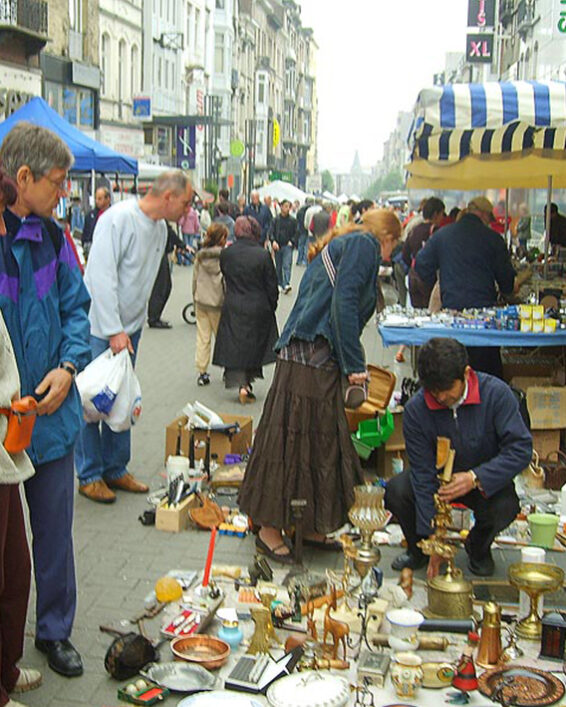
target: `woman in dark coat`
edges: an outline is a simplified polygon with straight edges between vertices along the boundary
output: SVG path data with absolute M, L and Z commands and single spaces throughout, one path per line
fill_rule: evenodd
M 345 414 L 343 384 L 362 385 L 367 379 L 365 356 L 360 341 L 361 332 L 376 310 L 379 265 L 382 259 L 389 259 L 393 247 L 400 235 L 400 222 L 392 212 L 375 208 L 364 213 L 361 224 L 351 224 L 333 230 L 309 248 L 309 265 L 302 279 L 297 298 L 276 347 L 278 358 L 272 384 L 266 400 L 239 496 L 239 506 L 259 528 L 255 549 L 277 562 L 289 563 L 292 559 L 288 542 L 281 532 L 292 525 L 291 503 L 293 499 L 304 499 L 303 526 L 306 544 L 322 549 L 337 549 L 341 546 L 325 537 L 343 525 L 354 499 L 354 486 L 364 482 L 360 462 L 352 443 Z
M 259 243 L 261 228 L 253 217 L 242 216 L 237 218 L 235 226 L 236 242 L 221 253 L 220 266 L 225 280 L 225 297 L 214 351 L 213 364 L 225 367 L 224 378 L 226 388 L 239 388 L 239 400 L 243 404 L 255 401 L 251 383 L 257 378 L 263 378 L 262 365 L 275 362 L 276 358 L 273 348 L 278 336 L 275 314 L 279 294 L 276 272 L 270 254 Z

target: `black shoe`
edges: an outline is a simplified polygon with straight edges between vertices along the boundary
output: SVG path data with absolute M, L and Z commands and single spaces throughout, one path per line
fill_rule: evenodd
M 391 568 L 396 571 L 400 571 L 405 568 L 409 568 L 415 570 L 425 567 L 428 563 L 429 558 L 420 552 L 419 555 L 415 555 L 410 552 L 405 552 L 394 559 L 391 565 Z
M 83 665 L 80 655 L 69 640 L 47 640 L 35 639 L 35 646 L 38 650 L 46 655 L 48 659 L 48 664 L 51 669 L 60 674 L 67 677 L 75 677 L 83 674 Z
M 200 386 L 205 386 L 210 384 L 210 377 L 208 373 L 203 373 L 201 374 L 200 374 L 197 380 L 197 385 Z
M 480 558 L 474 557 L 472 555 L 468 555 L 468 568 L 471 573 L 477 576 L 484 577 L 488 577 L 493 575 L 495 571 L 495 564 L 490 550 L 489 552 Z
M 168 322 L 163 320 L 155 320 L 157 321 L 152 321 L 148 322 L 148 324 L 150 328 L 166 329 L 171 329 L 172 325 Z

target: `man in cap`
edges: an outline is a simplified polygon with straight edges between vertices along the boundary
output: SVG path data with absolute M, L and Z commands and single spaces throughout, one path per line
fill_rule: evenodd
M 488 226 L 493 220 L 493 205 L 486 197 L 477 197 L 470 201 L 457 223 L 446 226 L 433 235 L 416 257 L 415 270 L 422 280 L 432 286 L 439 275 L 442 306 L 447 309 L 459 310 L 494 306 L 497 301 L 498 291 L 505 295 L 513 294 L 515 286 L 515 274 L 504 239 Z M 503 373 L 499 347 L 468 347 L 468 356 L 472 368 L 502 378 Z

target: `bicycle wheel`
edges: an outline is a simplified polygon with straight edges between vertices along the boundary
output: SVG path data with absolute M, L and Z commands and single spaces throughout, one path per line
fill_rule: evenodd
M 185 322 L 190 325 L 196 325 L 196 313 L 194 304 L 191 302 L 184 307 L 182 312 L 182 316 Z

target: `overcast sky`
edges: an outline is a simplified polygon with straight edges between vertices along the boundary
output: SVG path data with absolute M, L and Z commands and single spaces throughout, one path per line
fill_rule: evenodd
M 303 25 L 312 27 L 319 47 L 317 80 L 319 101 L 319 167 L 338 171 L 349 171 L 357 148 L 363 165 L 371 168 L 381 156 L 383 143 L 394 127 L 398 111 L 412 109 L 420 89 L 432 84 L 433 74 L 444 69 L 444 54 L 449 51 L 464 51 L 467 19 L 467 0 L 346 0 L 297 0 L 302 8 Z

